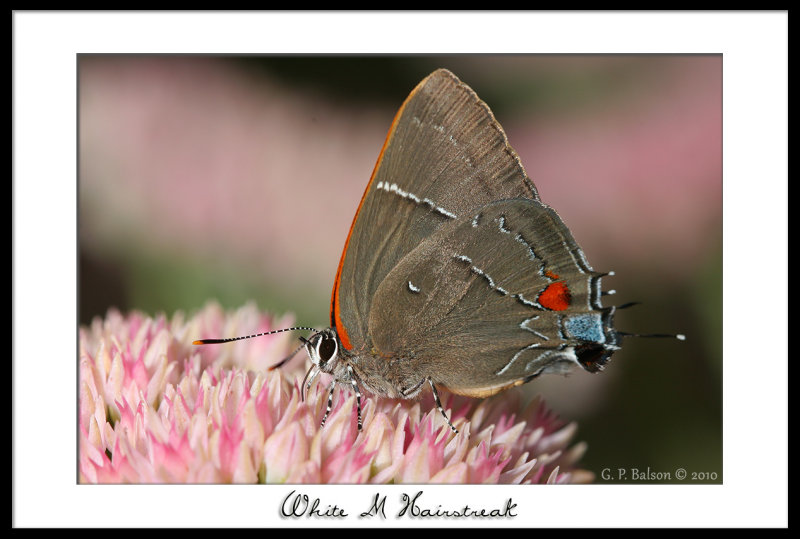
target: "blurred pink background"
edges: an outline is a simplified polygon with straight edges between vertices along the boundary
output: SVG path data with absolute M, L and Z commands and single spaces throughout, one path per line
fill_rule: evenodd
M 253 299 L 264 310 L 295 313 L 301 323 L 327 325 L 330 292 L 346 234 L 395 112 L 419 80 L 438 67 L 447 67 L 473 88 L 492 109 L 544 200 L 559 212 L 596 270 L 617 272 L 603 284 L 618 291 L 607 303 L 642 301 L 643 305 L 617 315 L 619 329 L 629 331 L 686 333 L 688 342 L 630 340 L 601 376 L 580 373 L 536 386 L 558 413 L 587 421 L 589 430 L 613 437 L 639 429 L 650 434 L 632 444 L 631 453 L 658 460 L 657 451 L 669 438 L 672 454 L 665 463 L 697 453 L 715 464 L 721 462 L 721 417 L 722 57 L 714 55 L 321 57 L 235 58 L 188 56 L 110 56 L 81 56 L 79 63 L 79 222 L 81 323 L 103 314 L 109 306 L 155 312 L 193 311 L 213 299 L 233 308 Z M 654 411 L 659 391 L 678 400 Z M 626 418 L 618 415 L 631 407 L 646 410 Z M 676 432 L 683 432 L 687 442 L 675 441 Z M 608 456 L 620 450 L 609 441 Z M 622 418 L 609 426 L 609 413 Z M 688 418 L 702 406 L 700 417 Z

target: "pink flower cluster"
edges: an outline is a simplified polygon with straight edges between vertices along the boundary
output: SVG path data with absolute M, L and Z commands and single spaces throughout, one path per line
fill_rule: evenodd
M 228 313 L 211 303 L 193 317 L 152 318 L 136 312 L 125 315 L 113 311 L 80 330 L 79 435 L 79 478 L 84 483 L 536 483 L 579 483 L 592 481 L 593 473 L 574 467 L 586 448 L 583 442 L 570 446 L 577 425 L 562 423 L 538 398 L 521 407 L 519 394 L 512 390 L 482 401 L 442 393 L 443 403 L 460 434 L 451 432 L 428 395 L 417 401 L 366 398 L 363 402 L 363 431 L 357 431 L 354 395 L 337 389 L 334 408 L 322 429 L 319 425 L 327 403 L 324 379 L 313 387 L 304 402 L 299 395 L 304 361 L 298 357 L 279 370 L 266 370 L 293 350 L 291 336 L 285 333 L 222 345 L 192 346 L 194 338 L 247 335 L 289 325 L 289 320 L 274 320 L 250 305 Z

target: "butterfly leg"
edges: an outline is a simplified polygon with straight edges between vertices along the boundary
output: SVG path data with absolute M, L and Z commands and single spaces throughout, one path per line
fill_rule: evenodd
M 329 392 L 326 411 L 321 421 L 320 428 L 324 427 L 325 423 L 330 412 L 332 408 L 333 394 L 336 382 L 332 381 L 329 387 Z
M 421 387 L 427 379 L 422 379 L 416 386 L 406 389 L 401 388 L 400 393 L 403 398 L 412 398 L 411 396 L 416 395 Z
M 313 381 L 320 372 L 319 368 L 315 365 L 312 365 L 310 369 L 307 372 L 302 384 L 301 389 L 301 400 L 304 401 L 307 394 L 311 386 Z
M 432 389 L 433 395 L 438 409 L 454 433 L 458 434 L 458 430 L 455 428 L 446 414 L 441 403 L 437 390 L 430 377 L 427 380 Z
M 357 420 L 358 430 L 361 431 L 362 429 L 361 404 L 361 395 L 359 387 L 352 367 L 348 365 L 348 370 L 350 377 L 350 382 L 352 385 L 356 396 L 357 410 Z

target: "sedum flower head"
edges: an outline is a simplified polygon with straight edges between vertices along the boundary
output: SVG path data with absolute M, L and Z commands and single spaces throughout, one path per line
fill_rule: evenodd
M 344 390 L 336 391 L 333 408 L 323 428 L 319 428 L 327 403 L 324 379 L 312 387 L 305 401 L 300 397 L 304 362 L 297 358 L 280 369 L 267 370 L 294 349 L 288 333 L 220 345 L 192 346 L 192 340 L 202 337 L 247 335 L 290 326 L 291 319 L 275 319 L 259 312 L 252 304 L 228 313 L 211 303 L 193 317 L 152 318 L 136 312 L 125 315 L 113 311 L 79 330 L 79 478 L 84 483 L 539 483 L 578 483 L 591 481 L 594 475 L 575 466 L 587 447 L 582 443 L 570 445 L 577 425 L 562 423 L 538 398 L 522 407 L 518 393 L 512 390 L 482 401 L 440 392 L 444 406 L 460 434 L 454 434 L 438 412 L 428 391 L 420 400 L 380 399 L 370 395 L 363 399 L 363 431 L 357 429 L 354 395 Z

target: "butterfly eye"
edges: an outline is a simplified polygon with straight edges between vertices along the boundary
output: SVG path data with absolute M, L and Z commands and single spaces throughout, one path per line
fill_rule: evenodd
M 321 365 L 327 363 L 335 358 L 337 354 L 338 348 L 335 337 L 325 334 L 321 336 L 321 337 L 317 345 L 317 352 Z

